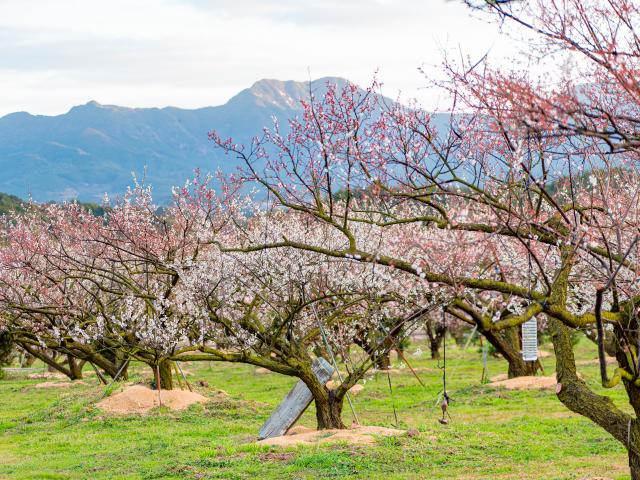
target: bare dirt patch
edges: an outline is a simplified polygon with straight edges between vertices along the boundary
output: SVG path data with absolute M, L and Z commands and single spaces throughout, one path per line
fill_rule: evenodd
M 55 372 L 41 372 L 39 373 L 33 373 L 28 375 L 27 378 L 30 379 L 67 379 L 68 377 L 61 373 Z
M 353 396 L 357 396 L 359 394 L 364 390 L 364 386 L 360 384 L 356 384 L 349 389 L 349 393 Z M 337 383 L 332 380 L 331 380 L 326 383 L 326 387 L 330 389 L 335 389 L 338 385 Z
M 285 462 L 289 461 L 294 458 L 294 453 L 284 453 L 286 452 L 278 453 L 274 452 L 270 452 L 259 456 L 261 461 L 272 461 Z
M 67 388 L 80 385 L 86 385 L 86 383 L 81 381 L 75 381 L 73 382 L 44 382 L 36 384 L 34 387 L 39 389 L 60 388 Z
M 357 384 L 353 386 L 349 391 L 353 396 L 357 396 L 359 394 L 364 390 L 364 386 L 360 384 Z
M 150 410 L 160 405 L 159 396 L 162 400 L 162 405 L 167 407 L 172 410 L 182 410 L 195 403 L 206 403 L 210 399 L 196 392 L 177 390 L 162 390 L 159 395 L 158 390 L 154 390 L 142 385 L 133 385 L 103 400 L 97 404 L 97 407 L 107 412 L 119 414 L 145 414 Z
M 548 389 L 555 389 L 557 382 L 555 375 L 553 376 L 526 376 L 503 380 L 493 381 L 486 385 L 492 388 L 505 388 L 509 390 L 525 390 Z
M 375 444 L 377 436 L 399 436 L 406 435 L 406 431 L 402 430 L 383 427 L 371 426 L 359 426 L 349 429 L 315 430 L 305 427 L 299 426 L 291 429 L 286 435 L 264 439 L 256 443 L 264 445 L 283 446 L 312 445 L 344 442 L 354 445 L 370 445 Z
M 576 364 L 578 366 L 582 366 L 595 365 L 599 364 L 599 359 L 595 359 L 591 360 L 587 360 L 577 361 Z M 616 364 L 617 364 L 617 362 L 616 358 L 607 356 L 605 359 L 607 365 Z

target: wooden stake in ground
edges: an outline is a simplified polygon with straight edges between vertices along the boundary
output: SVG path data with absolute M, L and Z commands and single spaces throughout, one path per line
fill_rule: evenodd
M 426 386 L 417 374 L 402 352 L 402 351 L 398 349 L 396 351 L 398 355 L 408 367 L 421 386 L 426 388 Z
M 159 406 L 162 406 L 161 393 L 161 386 L 159 370 L 159 365 L 156 365 L 155 371 L 156 381 L 156 386 L 158 393 Z
M 177 362 L 173 362 L 174 371 L 176 375 L 180 389 L 180 390 L 184 390 L 184 389 L 181 377 L 178 369 Z
M 175 362 L 175 364 L 179 370 L 190 392 L 193 392 L 193 390 L 182 369 L 179 363 L 180 362 Z
M 128 359 L 124 362 L 123 362 L 120 368 L 113 379 L 112 380 L 106 387 L 103 393 L 100 398 L 102 398 L 101 399 L 105 397 L 109 391 L 109 387 L 114 383 L 115 383 L 125 368 L 129 363 L 129 359 Z
M 106 385 L 109 383 L 99 371 L 95 365 L 91 362 L 89 362 L 90 364 L 93 368 L 99 380 L 102 384 Z

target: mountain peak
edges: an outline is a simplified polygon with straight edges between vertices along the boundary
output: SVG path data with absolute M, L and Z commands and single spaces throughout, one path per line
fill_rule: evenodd
M 159 203 L 171 198 L 171 187 L 191 177 L 195 168 L 208 171 L 236 172 L 240 163 L 221 154 L 208 139 L 208 133 L 215 129 L 225 138 L 230 137 L 241 143 L 247 143 L 276 117 L 286 132 L 287 119 L 302 114 L 301 100 L 308 100 L 310 91 L 320 98 L 325 91 L 327 83 L 346 84 L 347 80 L 335 77 L 327 77 L 310 81 L 285 81 L 265 79 L 256 82 L 223 105 L 189 110 L 177 108 L 133 108 L 102 104 L 94 100 L 72 108 L 68 113 L 52 116 L 15 113 L 0 119 L 0 190 L 23 197 L 30 195 L 37 201 L 66 199 L 71 192 L 80 199 L 98 201 L 106 191 L 111 197 L 120 194 L 132 183 L 132 172 L 153 186 Z
M 68 113 L 88 112 L 111 111 L 126 111 L 126 112 L 134 110 L 133 108 L 114 105 L 109 105 L 100 103 L 94 100 L 91 100 L 84 104 L 75 106 L 70 109 Z
M 242 91 L 230 100 L 226 105 L 252 105 L 260 107 L 274 107 L 283 110 L 297 110 L 301 108 L 300 103 L 301 100 L 308 100 L 310 92 L 325 91 L 327 83 L 334 83 L 340 86 L 344 85 L 349 82 L 346 79 L 338 77 L 324 77 L 310 81 L 285 81 L 274 79 L 263 79 L 256 82 L 249 88 Z

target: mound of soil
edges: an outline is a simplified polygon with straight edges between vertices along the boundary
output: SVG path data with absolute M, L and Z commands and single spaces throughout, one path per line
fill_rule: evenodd
M 389 428 L 373 426 L 359 426 L 349 429 L 316 430 L 300 426 L 291 429 L 287 434 L 258 441 L 258 444 L 277 446 L 316 445 L 321 444 L 345 442 L 354 445 L 371 445 L 376 443 L 376 436 L 398 436 L 405 435 L 407 431 Z
M 61 373 L 57 372 L 41 372 L 39 373 L 33 373 L 28 375 L 27 378 L 32 379 L 67 379 L 68 377 Z
M 492 382 L 486 385 L 493 388 L 505 388 L 509 390 L 524 390 L 547 389 L 553 389 L 556 387 L 557 381 L 555 376 L 524 376 L 510 379 L 500 380 Z
M 364 386 L 360 384 L 355 385 L 349 389 L 349 393 L 353 396 L 355 397 L 356 396 L 364 390 Z M 326 387 L 330 389 L 335 389 L 338 385 L 337 383 L 332 380 L 331 380 L 326 383 Z
M 585 360 L 577 361 L 576 364 L 578 366 L 582 366 L 595 365 L 599 364 L 599 360 L 600 359 L 596 358 L 592 360 Z M 607 356 L 606 355 L 605 360 L 606 364 L 609 365 L 613 364 L 617 364 L 617 362 L 616 358 Z
M 388 372 L 392 374 L 405 374 L 412 375 L 411 370 L 407 367 L 400 368 L 395 368 L 381 369 L 377 370 L 377 374 L 378 373 L 386 374 Z M 413 370 L 417 373 L 428 373 L 439 372 L 440 370 L 436 368 L 424 367 L 414 367 Z
M 76 381 L 72 382 L 45 382 L 36 384 L 34 387 L 39 389 L 58 388 L 68 388 L 74 386 L 82 385 L 86 385 L 86 383 L 81 381 Z
M 176 390 L 162 390 L 160 394 L 156 391 L 142 385 L 133 385 L 99 402 L 97 405 L 100 409 L 111 413 L 122 414 L 142 414 L 146 413 L 153 408 L 159 406 L 159 395 L 162 399 L 162 405 L 167 407 L 172 410 L 182 410 L 195 403 L 204 403 L 210 400 L 208 398 L 195 392 Z
M 364 386 L 360 384 L 355 384 L 349 391 L 351 395 L 356 396 L 364 390 Z

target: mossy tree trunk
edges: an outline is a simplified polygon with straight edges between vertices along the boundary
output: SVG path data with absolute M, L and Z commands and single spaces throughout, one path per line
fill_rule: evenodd
M 157 367 L 157 375 L 159 376 L 160 386 L 161 390 L 173 390 L 173 386 L 172 361 L 166 360 L 161 362 L 156 366 L 154 366 L 154 371 Z M 155 388 L 158 388 L 157 384 Z
M 30 354 L 25 351 L 23 351 L 23 355 L 20 362 L 20 367 L 23 368 L 28 368 L 32 366 L 35 362 L 37 358 L 34 356 Z
M 463 303 L 459 303 L 448 308 L 448 312 L 452 314 L 457 318 L 465 322 L 475 326 L 478 330 L 495 349 L 496 353 L 502 356 L 508 363 L 508 377 L 513 378 L 523 376 L 530 376 L 535 375 L 538 369 L 542 369 L 541 363 L 537 360 L 533 362 L 526 362 L 522 359 L 520 326 L 509 327 L 498 330 L 491 330 L 492 326 L 487 324 L 481 313 L 468 304 Z
M 441 322 L 433 318 L 429 318 L 425 323 L 425 328 L 427 336 L 429 340 L 429 345 L 431 357 L 433 359 L 440 359 L 440 348 L 446 334 L 446 326 Z
M 299 377 L 308 387 L 313 397 L 316 410 L 317 429 L 342 429 L 346 428 L 342 420 L 342 413 L 345 394 L 354 382 L 350 376 L 336 389 L 330 389 L 320 382 L 311 369 L 311 361 L 305 363 L 306 366 L 300 365 L 302 368 Z
M 116 349 L 103 348 L 102 358 L 103 356 L 104 361 L 100 363 L 95 362 L 97 366 L 104 369 L 107 374 L 113 378 L 119 371 L 118 380 L 124 381 L 128 380 L 128 364 L 120 371 L 121 367 L 127 362 L 128 356 L 124 353 Z M 98 349 L 100 349 L 100 344 L 98 344 Z
M 640 427 L 637 420 L 619 409 L 608 396 L 595 394 L 577 374 L 570 333 L 569 329 L 560 321 L 550 318 L 548 323 L 556 357 L 556 366 L 558 382 L 556 393 L 561 402 L 569 409 L 588 418 L 608 432 L 626 448 L 628 452 L 631 476 L 632 480 L 640 480 Z M 626 391 L 633 390 L 629 398 L 637 414 L 640 406 L 637 400 L 639 388 L 625 381 Z
M 54 351 L 49 351 L 51 352 L 47 355 L 46 353 L 42 355 L 45 355 L 52 360 L 50 361 L 52 362 L 46 362 L 47 364 L 47 370 L 49 373 L 53 373 L 57 371 L 61 371 L 60 368 L 56 367 L 58 363 L 57 359 L 58 355 L 58 352 Z M 65 373 L 69 378 L 73 380 L 73 375 L 69 373 Z
M 59 372 L 65 375 L 72 380 L 76 379 L 77 372 L 73 373 L 71 369 L 64 365 L 64 363 L 58 363 L 56 359 L 58 353 L 51 350 L 42 348 L 27 344 L 21 344 L 22 348 L 30 355 L 40 360 L 47 365 L 49 372 Z
M 70 374 L 70 380 L 77 380 L 83 378 L 82 369 L 85 363 L 86 362 L 82 360 L 78 360 L 71 355 L 67 355 L 67 361 Z
M 342 412 L 344 400 L 344 397 L 338 398 L 333 390 L 329 390 L 326 397 L 315 397 L 317 427 L 319 430 L 324 429 L 342 429 L 346 428 L 342 420 Z

